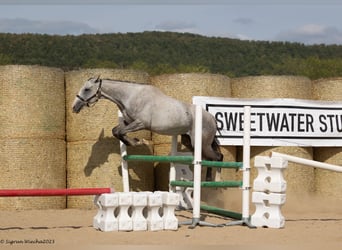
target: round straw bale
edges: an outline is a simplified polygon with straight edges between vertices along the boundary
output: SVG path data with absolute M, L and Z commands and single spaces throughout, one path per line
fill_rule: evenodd
M 313 82 L 313 90 L 312 92 L 314 101 L 315 100 L 338 101 L 342 101 L 342 77 L 338 77 L 340 78 L 331 78 L 321 79 L 314 81 Z
M 119 141 L 110 137 L 105 137 L 95 141 L 88 141 L 68 142 L 68 163 L 67 168 L 68 174 L 67 178 L 68 188 L 91 187 L 111 187 L 115 189 L 115 191 L 123 191 L 122 175 L 121 168 L 121 159 L 119 145 Z M 153 191 L 154 185 L 153 163 L 147 162 L 128 162 L 129 169 L 130 189 L 133 191 Z M 68 199 L 68 208 L 94 208 L 92 201 L 93 197 L 87 196 L 70 196 Z M 128 147 L 128 154 L 151 154 L 151 150 L 145 146 L 141 146 L 137 147 Z
M 237 98 L 290 98 L 307 99 L 311 99 L 312 95 L 311 93 L 311 89 L 312 84 L 310 79 L 306 77 L 296 76 L 249 76 L 251 77 L 231 78 L 232 93 L 232 97 Z
M 0 128 L 0 138 L 48 138 L 65 139 L 65 103 L 64 80 L 64 73 L 61 69 L 36 66 L 9 65 L 7 66 L 0 66 L 0 115 L 1 119 Z
M 327 170 L 319 169 L 315 169 L 315 190 L 317 194 L 321 195 L 325 195 L 326 197 L 330 197 L 335 200 L 337 199 L 341 200 L 342 198 L 341 187 L 342 189 L 342 176 L 340 173 L 332 172 Z M 313 82 L 313 99 L 317 100 L 332 101 L 342 101 L 342 77 L 334 78 L 320 79 Z M 324 162 L 337 165 L 342 165 L 342 147 L 323 147 L 319 148 L 314 148 L 314 159 L 318 161 Z
M 315 169 L 315 192 L 319 195 L 329 198 L 333 201 L 339 200 L 340 202 L 342 199 L 342 174 L 340 173 L 322 169 Z M 342 147 L 322 147 L 320 148 L 314 148 L 314 159 L 318 161 L 336 165 L 342 166 Z
M 29 139 L 19 138 L 9 139 L 0 139 L 0 189 L 22 189 L 39 188 L 43 189 L 62 188 L 66 188 L 66 173 L 65 169 L 66 161 L 65 141 L 58 139 Z M 62 209 L 66 207 L 66 197 L 6 197 L 0 199 L 0 209 L 12 210 L 19 209 Z
M 311 99 L 312 93 L 312 84 L 310 79 L 306 77 L 294 76 L 256 76 L 252 77 L 244 77 L 231 79 L 232 85 L 232 96 L 235 98 L 286 98 L 307 99 Z M 313 170 L 304 166 L 300 166 L 299 164 L 289 163 L 288 168 L 284 173 L 288 186 L 287 193 L 292 193 L 295 197 L 300 187 L 302 195 L 304 193 L 311 193 L 313 189 L 314 174 Z M 251 180 L 255 178 L 257 174 L 254 168 L 254 157 L 258 155 L 268 155 L 272 150 L 299 157 L 309 159 L 313 158 L 312 148 L 290 147 L 252 147 L 251 152 L 252 160 L 251 165 L 252 169 Z M 238 154 L 242 155 L 242 149 L 238 149 Z
M 230 78 L 226 76 L 217 74 L 187 73 L 185 74 L 169 74 L 157 76 L 151 78 L 151 83 L 162 91 L 167 95 L 186 103 L 192 103 L 192 96 L 204 96 L 227 97 L 231 97 L 231 91 Z M 155 154 L 164 153 L 169 154 L 171 149 L 171 141 L 172 137 L 168 136 L 159 135 L 155 133 L 152 133 L 152 139 L 155 146 Z M 156 173 L 158 176 L 156 183 L 157 187 L 163 188 L 163 191 L 166 187 L 168 188 L 168 168 L 165 167 L 166 164 L 157 164 L 156 169 Z M 222 149 L 224 156 L 224 160 L 231 160 L 231 155 L 235 155 L 235 147 L 227 147 L 226 149 Z M 224 176 L 227 170 L 225 168 L 222 172 L 222 176 Z M 166 183 L 159 184 L 160 181 L 167 181 Z M 158 148 L 160 144 L 162 149 Z M 165 176 L 162 179 L 161 175 Z
M 118 124 L 118 109 L 115 104 L 107 100 L 102 100 L 90 108 L 85 108 L 78 114 L 72 113 L 72 104 L 79 90 L 90 77 L 96 77 L 100 75 L 100 77 L 109 79 L 127 81 L 146 84 L 149 83 L 149 77 L 147 73 L 139 71 L 111 69 L 84 69 L 86 70 L 71 71 L 66 73 L 66 90 L 67 130 L 67 141 L 96 140 L 102 129 L 104 129 L 104 136 L 112 136 L 112 128 Z M 142 131 L 135 135 L 138 137 L 143 137 L 147 135 L 146 139 L 150 139 L 150 132 Z

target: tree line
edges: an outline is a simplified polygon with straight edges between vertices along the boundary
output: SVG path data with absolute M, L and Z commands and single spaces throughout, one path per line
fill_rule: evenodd
M 0 65 L 13 64 L 38 65 L 62 68 L 68 70 L 83 68 L 116 68 L 144 70 L 152 75 L 169 73 L 205 72 L 224 74 L 232 77 L 264 75 L 302 75 L 313 79 L 342 76 L 342 45 L 306 45 L 298 43 L 258 41 L 244 41 L 236 39 L 213 37 L 208 37 L 187 33 L 161 32 L 143 32 L 141 33 L 126 33 L 82 35 L 76 36 L 68 35 L 64 36 L 37 34 L 12 34 L 4 33 L 0 34 Z

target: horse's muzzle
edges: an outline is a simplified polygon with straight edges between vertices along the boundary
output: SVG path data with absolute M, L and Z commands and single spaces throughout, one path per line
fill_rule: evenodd
M 84 105 L 84 103 L 79 101 L 75 101 L 72 107 L 73 114 L 74 113 L 79 113 L 83 107 Z

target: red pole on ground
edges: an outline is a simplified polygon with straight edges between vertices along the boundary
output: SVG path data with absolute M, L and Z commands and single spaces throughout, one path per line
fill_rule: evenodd
M 4 197 L 35 196 L 59 196 L 80 195 L 97 195 L 105 193 L 112 193 L 115 191 L 111 188 L 72 188 L 68 189 L 0 189 L 0 197 Z

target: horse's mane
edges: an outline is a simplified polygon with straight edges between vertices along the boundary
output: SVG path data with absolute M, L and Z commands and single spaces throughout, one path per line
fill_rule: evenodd
M 103 78 L 102 80 L 115 81 L 116 82 L 127 83 L 136 84 L 140 84 L 147 85 L 147 83 L 134 82 L 126 80 L 119 80 L 107 78 Z

